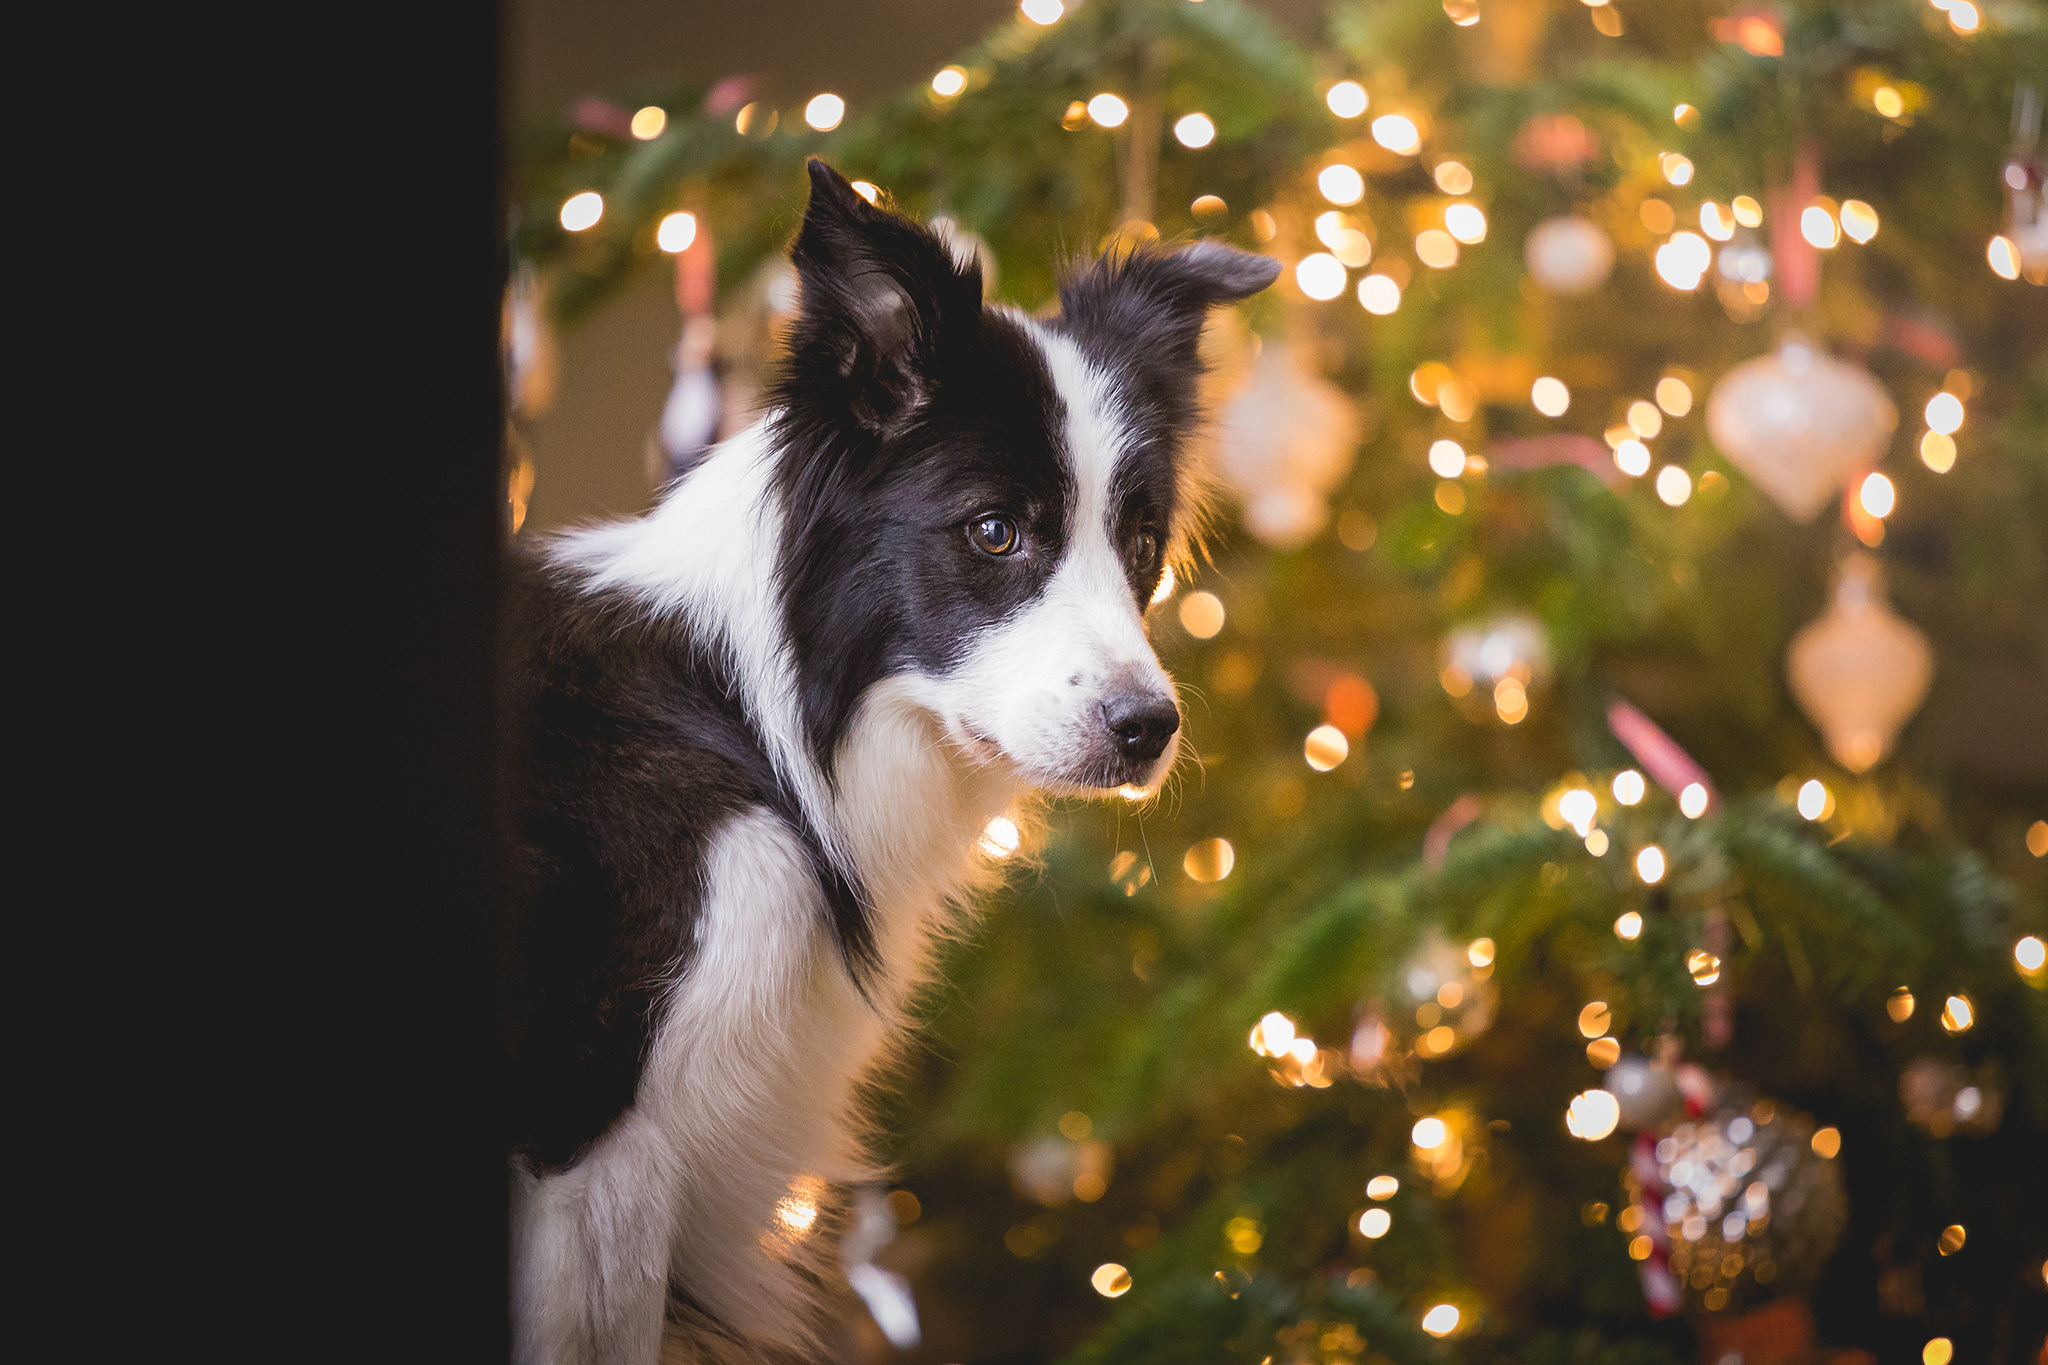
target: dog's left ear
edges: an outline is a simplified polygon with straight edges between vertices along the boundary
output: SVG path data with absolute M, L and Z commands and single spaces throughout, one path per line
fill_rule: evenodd
M 982 304 L 981 268 L 970 253 L 957 256 L 929 229 L 870 204 L 837 172 L 815 157 L 808 164 L 812 194 L 792 256 L 801 282 L 801 303 L 791 339 L 786 389 L 815 401 L 833 394 L 861 425 L 885 431 L 915 412 L 928 396 L 941 355 L 976 327 Z
M 1201 331 L 1209 308 L 1250 297 L 1272 284 L 1281 270 L 1279 261 L 1206 240 L 1173 253 L 1151 249 L 1106 255 L 1061 288 L 1061 315 L 1066 328 L 1111 350 L 1136 351 L 1172 365 L 1193 366 Z

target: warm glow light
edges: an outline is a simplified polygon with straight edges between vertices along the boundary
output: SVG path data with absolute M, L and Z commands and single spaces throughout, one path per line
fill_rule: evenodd
M 1954 393 L 1940 392 L 1930 399 L 1925 408 L 1925 419 L 1930 429 L 1944 435 L 1952 435 L 1964 423 L 1965 411 L 1962 401 Z
M 1366 1191 L 1369 1198 L 1378 1201 L 1384 1201 L 1391 1198 L 1399 1190 L 1399 1179 L 1391 1175 L 1380 1175 L 1372 1178 L 1367 1182 Z
M 1016 852 L 1021 842 L 1020 830 L 1012 819 L 1000 815 L 991 819 L 984 828 L 979 840 L 981 851 L 990 858 L 1000 860 L 1008 857 Z
M 1659 846 L 1652 844 L 1646 846 L 1638 853 L 1635 864 L 1638 875 L 1645 883 L 1654 885 L 1662 880 L 1666 871 L 1666 861 L 1664 853 Z
M 1857 243 L 1866 243 L 1874 238 L 1879 228 L 1879 219 L 1875 210 L 1863 201 L 1852 199 L 1843 202 L 1840 209 L 1840 221 L 1843 232 Z
M 1739 224 L 1746 227 L 1755 228 L 1762 225 L 1762 210 L 1759 201 L 1748 195 L 1738 195 L 1731 202 L 1731 211 Z
M 1321 725 L 1309 732 L 1304 744 L 1304 754 L 1307 764 L 1313 769 L 1320 772 L 1330 771 L 1342 764 L 1349 755 L 1349 742 L 1341 730 L 1331 725 Z
M 1361 1234 L 1370 1239 L 1377 1239 L 1384 1236 L 1391 1227 L 1391 1216 L 1387 1210 L 1379 1208 L 1365 1210 L 1358 1223 Z
M 1433 177 L 1440 190 L 1447 194 L 1462 195 L 1470 193 L 1475 183 L 1472 172 L 1457 160 L 1447 160 L 1438 163 L 1433 172 Z
M 1993 271 L 2006 280 L 2017 280 L 2021 272 L 2020 254 L 2015 243 L 2003 234 L 1992 236 L 1987 248 L 1987 258 Z
M 638 110 L 633 114 L 630 124 L 630 131 L 635 138 L 643 141 L 652 139 L 660 135 L 666 126 L 667 118 L 665 111 L 658 106 L 649 105 Z
M 1950 1365 L 1953 1358 L 1953 1345 L 1948 1337 L 1935 1337 L 1926 1342 L 1921 1353 L 1922 1365 Z
M 1482 242 L 1486 236 L 1487 224 L 1484 212 L 1475 205 L 1464 202 L 1450 204 L 1445 210 L 1445 225 L 1450 234 L 1460 242 L 1468 245 Z
M 564 202 L 560 211 L 560 222 L 565 229 L 572 232 L 580 232 L 593 226 L 601 219 L 604 209 L 603 197 L 595 191 L 585 191 L 572 196 Z
M 1689 784 L 1680 792 L 1679 805 L 1682 814 L 1689 818 L 1697 818 L 1704 813 L 1709 803 L 1708 792 L 1702 783 L 1694 782 Z
M 1824 206 L 1812 205 L 1802 211 L 1800 222 L 1801 233 L 1805 240 L 1817 248 L 1829 249 L 1837 245 L 1840 238 L 1840 229 L 1833 215 Z
M 1839 1129 L 1830 1126 L 1817 1129 L 1810 1140 L 1810 1146 L 1813 1151 L 1824 1159 L 1832 1159 L 1839 1154 L 1841 1147 L 1841 1138 Z
M 1563 819 L 1582 837 L 1587 833 L 1597 813 L 1597 799 L 1592 792 L 1583 788 L 1572 788 L 1562 793 L 1559 799 L 1558 810 Z
M 1894 485 L 1884 474 L 1872 472 L 1859 485 L 1858 500 L 1863 510 L 1873 517 L 1881 519 L 1889 515 L 1895 506 L 1896 492 Z
M 1116 95 L 1105 92 L 1096 95 L 1088 101 L 1087 111 L 1091 119 L 1101 127 L 1113 128 L 1125 123 L 1129 113 L 1128 105 Z
M 1681 231 L 1672 235 L 1655 253 L 1655 267 L 1660 277 L 1674 288 L 1685 291 L 1696 289 L 1712 258 L 1712 252 L 1705 239 L 1696 233 Z
M 1612 788 L 1616 801 L 1625 806 L 1633 806 L 1642 800 L 1646 792 L 1646 784 L 1643 775 L 1634 769 L 1627 769 L 1617 774 L 1612 783 Z
M 1570 407 L 1570 395 L 1568 387 L 1556 377 L 1544 376 L 1534 381 L 1531 390 L 1531 404 L 1542 414 L 1552 417 L 1562 416 Z
M 1198 216 L 1227 213 L 1227 204 L 1221 197 L 1214 195 L 1203 195 L 1196 198 L 1191 205 L 1191 212 Z
M 2048 959 L 2048 947 L 2040 937 L 2029 935 L 2020 939 L 2015 945 L 2013 953 L 2016 964 L 2023 971 L 2029 973 L 2040 971 Z
M 807 124 L 816 131 L 829 131 L 837 127 L 843 119 L 845 112 L 845 101 L 840 97 L 829 92 L 816 95 L 806 105 L 804 115 Z
M 2026 849 L 2034 858 L 2041 858 L 2048 855 L 2048 820 L 2036 820 L 2028 827 L 2025 838 Z
M 1683 417 L 1690 411 L 1693 403 L 1693 396 L 1689 387 L 1682 379 L 1667 375 L 1659 380 L 1655 390 L 1656 403 L 1667 413 L 1675 417 Z
M 931 81 L 931 88 L 935 95 L 945 98 L 952 98 L 962 93 L 967 86 L 967 73 L 959 66 L 947 66 L 934 75 Z
M 1675 186 L 1683 186 L 1690 182 L 1694 174 L 1693 163 L 1686 157 L 1678 153 L 1672 152 L 1662 154 L 1659 159 L 1659 167 L 1666 181 Z
M 1687 470 L 1675 465 L 1667 465 L 1660 470 L 1655 482 L 1655 490 L 1660 500 L 1668 506 L 1677 507 L 1688 501 L 1692 494 L 1692 480 Z
M 1115 1298 L 1129 1291 L 1132 1286 L 1132 1278 L 1124 1266 L 1113 1262 L 1099 1265 L 1091 1276 L 1091 1283 L 1095 1290 L 1104 1297 Z
M 1611 1010 L 1605 1001 L 1594 1000 L 1583 1007 L 1578 1018 L 1578 1028 L 1584 1038 L 1591 1039 L 1602 1037 L 1610 1031 L 1612 1020 Z
M 657 229 L 657 244 L 663 252 L 678 253 L 687 249 L 693 242 L 697 233 L 697 223 L 693 215 L 687 212 L 676 212 L 665 216 L 660 222 Z
M 1923 434 L 1919 446 L 1920 457 L 1927 468 L 1937 473 L 1945 473 L 1955 465 L 1957 451 L 1956 445 L 1952 437 L 1943 433 L 1930 431 Z
M 1415 238 L 1415 251 L 1418 258 L 1426 265 L 1435 269 L 1447 269 L 1456 264 L 1459 252 L 1456 240 L 1447 232 L 1441 229 L 1431 228 L 1423 231 Z
M 1631 438 L 1622 441 L 1615 449 L 1614 456 L 1618 468 L 1631 477 L 1639 477 L 1647 472 L 1651 464 L 1650 452 L 1641 441 Z
M 1948 20 L 1956 32 L 1968 34 L 1976 31 L 1980 24 L 1980 15 L 1975 5 L 1969 0 L 1953 0 L 1948 9 Z
M 1206 147 L 1215 139 L 1216 129 L 1212 120 L 1204 114 L 1198 112 L 1185 115 L 1175 123 L 1173 132 L 1176 138 L 1182 145 L 1191 149 Z
M 1392 314 L 1398 309 L 1401 299 L 1401 289 L 1397 282 L 1387 275 L 1374 273 L 1361 279 L 1357 292 L 1360 303 L 1370 313 L 1380 316 Z
M 1429 1116 L 1416 1122 L 1411 1131 L 1411 1140 L 1415 1146 L 1426 1151 L 1433 1151 L 1443 1145 L 1448 1133 L 1447 1127 L 1440 1118 Z
M 1626 414 L 1627 425 L 1636 436 L 1646 441 L 1655 437 L 1661 432 L 1663 421 L 1661 412 L 1654 404 L 1640 400 L 1631 403 Z
M 1421 1320 L 1421 1325 L 1424 1331 L 1435 1337 L 1444 1337 L 1455 1331 L 1460 1319 L 1459 1309 L 1449 1303 L 1439 1303 L 1430 1309 Z
M 1332 113 L 1341 118 L 1348 119 L 1355 118 L 1364 113 L 1370 104 L 1369 95 L 1359 83 L 1351 81 L 1342 81 L 1332 86 L 1326 95 L 1326 102 Z
M 1296 1039 L 1296 1030 L 1292 1021 L 1282 1013 L 1270 1012 L 1263 1016 L 1252 1032 L 1252 1048 L 1263 1055 L 1278 1056 L 1286 1054 Z
M 1345 206 L 1355 204 L 1364 197 L 1365 187 L 1362 175 L 1353 167 L 1342 163 L 1334 163 L 1322 169 L 1317 178 L 1318 189 L 1325 199 L 1334 204 Z
M 1428 463 L 1432 471 L 1442 478 L 1455 478 L 1463 473 L 1468 455 L 1459 443 L 1445 438 L 1432 443 L 1428 453 Z
M 1585 846 L 1590 854 L 1595 857 L 1603 857 L 1610 845 L 1610 840 L 1605 831 L 1596 828 L 1586 835 L 1584 840 Z
M 1637 911 L 1627 911 L 1618 917 L 1614 924 L 1614 931 L 1618 937 L 1626 941 L 1633 941 L 1640 936 L 1643 926 L 1642 916 Z
M 1466 957 L 1471 966 L 1475 968 L 1485 968 L 1494 963 L 1496 955 L 1496 945 L 1490 937 L 1481 937 L 1472 941 L 1468 946 Z
M 1817 779 L 1808 779 L 1798 790 L 1796 804 L 1799 815 L 1810 821 L 1819 820 L 1824 815 L 1828 802 L 1828 792 L 1824 784 Z
M 1566 1126 L 1571 1135 L 1585 1141 L 1598 1141 L 1613 1133 L 1619 1122 L 1619 1105 L 1615 1095 L 1603 1089 L 1591 1089 L 1581 1093 L 1572 1100 L 1567 1111 Z
M 1886 1002 L 1887 1013 L 1894 1022 L 1903 1023 L 1913 1015 L 1916 1005 L 1915 999 L 1909 987 L 1901 986 L 1891 993 Z
M 1026 19 L 1041 26 L 1048 26 L 1054 23 L 1063 15 L 1065 7 L 1061 0 L 1021 0 L 1020 9 Z
M 1223 602 L 1213 594 L 1206 592 L 1194 592 L 1183 599 L 1179 612 L 1181 624 L 1190 635 L 1198 639 L 1211 639 L 1220 632 L 1225 622 L 1226 614 Z
M 1942 1230 L 1937 1241 L 1939 1253 L 1943 1256 L 1954 1255 L 1963 1248 L 1967 1240 L 1967 1230 L 1962 1224 L 1952 1224 Z
M 1731 211 L 1712 201 L 1708 201 L 1701 204 L 1699 216 L 1702 231 L 1711 239 L 1724 242 L 1732 239 L 1735 229 L 1735 222 Z
M 1227 839 L 1212 838 L 1191 845 L 1184 856 L 1183 865 L 1188 876 L 1198 882 L 1217 882 L 1227 877 L 1234 866 L 1234 848 Z
M 1703 988 L 1711 986 L 1718 981 L 1722 964 L 1718 956 L 1703 949 L 1695 949 L 1687 954 L 1686 967 L 1697 985 Z
M 1968 1030 L 1974 1023 L 1974 1008 L 1967 996 L 1961 994 L 1948 996 L 1940 1019 L 1944 1029 L 1952 1034 L 1959 1034 Z
M 1295 271 L 1296 282 L 1304 294 L 1313 300 L 1324 301 L 1334 299 L 1344 292 L 1348 281 L 1348 274 L 1344 266 L 1335 256 L 1325 252 L 1316 252 L 1305 256 L 1297 265 Z
M 1389 114 L 1376 118 L 1371 125 L 1372 136 L 1379 144 L 1389 150 L 1404 155 L 1414 154 L 1420 148 L 1420 132 L 1413 120 L 1403 115 Z
M 872 204 L 878 203 L 880 196 L 880 188 L 871 182 L 863 180 L 856 180 L 851 182 L 851 186 L 863 199 Z

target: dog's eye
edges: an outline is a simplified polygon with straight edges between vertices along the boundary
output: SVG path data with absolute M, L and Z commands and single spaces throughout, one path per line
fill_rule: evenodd
M 1022 541 L 1015 522 L 1007 516 L 990 514 L 978 518 L 967 527 L 970 541 L 981 551 L 994 556 L 1005 556 L 1014 552 Z
M 1157 562 L 1159 551 L 1159 541 L 1157 535 L 1148 530 L 1141 530 L 1132 537 L 1130 551 L 1133 563 L 1141 569 L 1147 569 Z

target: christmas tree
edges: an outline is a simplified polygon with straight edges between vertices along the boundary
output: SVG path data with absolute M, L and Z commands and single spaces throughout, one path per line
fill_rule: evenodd
M 895 1183 L 852 1199 L 850 1356 L 965 1361 L 2034 1360 L 2048 1328 L 2048 785 L 2041 760 L 2048 656 L 2048 220 L 2040 96 L 2048 89 L 2048 12 L 2033 2 L 1398 0 L 1333 5 L 1321 46 L 1305 52 L 1232 0 L 1028 0 L 1018 16 L 920 87 L 876 109 L 771 109 L 740 82 L 590 101 L 522 146 L 512 347 L 515 408 L 537 392 L 534 338 L 584 315 L 635 269 L 674 268 L 687 326 L 658 466 L 747 421 L 790 299 L 777 263 L 801 211 L 803 158 L 822 154 L 883 202 L 949 225 L 992 263 L 999 298 L 1044 307 L 1063 261 L 1107 246 L 1214 235 L 1283 260 L 1282 285 L 1209 329 L 1214 464 L 1231 496 L 1203 560 L 1160 593 L 1152 634 L 1184 689 L 1191 757 L 1156 803 L 1054 810 L 1042 829 L 990 828 L 985 851 L 1019 867 L 926 1001 L 927 1041 L 880 1108 Z M 515 524 L 534 474 L 521 464 L 511 482 Z

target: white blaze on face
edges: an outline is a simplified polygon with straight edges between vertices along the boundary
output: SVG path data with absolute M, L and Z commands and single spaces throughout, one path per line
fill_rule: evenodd
M 1129 439 L 1112 386 L 1068 338 L 1026 324 L 1043 351 L 1066 412 L 1065 446 L 1073 483 L 1067 539 L 1060 562 L 1035 599 L 973 640 L 959 666 L 930 684 L 933 707 L 968 746 L 985 752 L 992 747 L 1037 785 L 1099 789 L 1134 781 L 1115 774 L 1116 754 L 1104 715 L 1105 703 L 1135 694 L 1172 701 L 1173 683 L 1152 652 L 1140 610 L 1113 538 L 1111 488 L 1119 458 Z M 1177 749 L 1178 735 L 1135 784 L 1152 786 L 1170 769 Z

